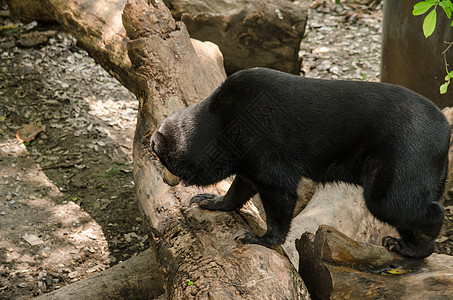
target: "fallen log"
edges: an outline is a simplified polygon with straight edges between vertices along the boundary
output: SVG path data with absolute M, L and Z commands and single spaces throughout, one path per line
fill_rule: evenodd
M 315 234 L 307 233 L 295 242 L 301 258 L 299 270 L 310 292 L 312 299 L 429 299 L 451 299 L 451 286 L 453 286 L 453 257 L 445 255 L 434 254 L 425 259 L 405 259 L 394 253 L 388 252 L 384 247 L 354 241 L 330 226 L 321 226 Z
M 300 73 L 301 61 L 299 54 L 301 40 L 304 34 L 307 18 L 307 7 L 301 3 L 294 3 L 288 0 L 269 0 L 257 2 L 244 0 L 235 2 L 230 2 L 222 0 L 206 1 L 165 0 L 165 4 L 170 7 L 175 18 L 185 23 L 191 36 L 196 39 L 213 42 L 219 46 L 225 58 L 225 66 L 228 73 L 256 66 L 262 66 L 296 74 Z M 120 0 L 107 3 L 88 1 L 79 2 L 71 1 L 7 0 L 12 17 L 26 23 L 33 21 L 49 23 L 57 21 L 66 26 L 72 26 L 68 22 L 75 17 L 86 20 L 86 24 L 96 25 L 93 18 L 99 17 L 107 26 L 89 28 L 80 23 L 84 29 L 97 39 L 102 38 L 106 43 L 106 49 L 120 52 L 125 49 L 125 43 L 119 40 L 124 37 L 124 31 L 118 25 L 117 11 L 124 6 L 127 0 Z M 99 43 L 90 41 L 88 34 L 80 35 L 75 32 L 80 42 L 87 44 L 89 53 L 96 55 L 104 49 L 91 49 Z M 78 12 L 77 6 L 87 6 L 93 9 L 80 16 L 70 16 L 72 11 Z M 109 67 L 108 71 L 122 82 L 124 78 L 119 74 L 112 73 L 115 68 Z M 95 59 L 100 60 L 105 59 L 106 55 L 100 55 Z M 128 65 L 128 55 L 122 57 Z M 107 39 L 115 39 L 117 43 L 112 43 Z M 104 65 L 113 63 L 104 60 Z M 115 17 L 116 22 L 112 22 L 111 17 Z M 121 57 L 117 57 L 120 64 Z M 68 15 L 62 14 L 69 11 Z
M 162 277 L 152 249 L 148 249 L 142 253 L 91 277 L 71 284 L 37 298 L 40 300 L 55 300 L 88 299 L 92 300 L 115 299 L 154 299 L 164 293 Z
M 10 14 L 13 19 L 21 21 L 23 23 L 28 23 L 34 21 L 38 21 L 44 23 L 56 23 L 56 21 L 52 15 L 42 6 L 42 1 L 38 0 L 6 0 L 10 13 Z

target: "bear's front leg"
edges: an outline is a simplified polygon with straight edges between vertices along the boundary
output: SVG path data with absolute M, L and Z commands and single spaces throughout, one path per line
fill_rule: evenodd
M 244 243 L 249 243 L 258 244 L 269 247 L 270 246 L 279 245 L 283 244 L 289 231 L 297 196 L 296 190 L 292 193 L 284 192 L 277 188 L 271 188 L 269 189 L 258 189 L 266 215 L 267 231 L 263 236 L 258 236 L 247 230 L 243 229 L 236 233 L 235 239 Z
M 215 211 L 230 211 L 240 209 L 243 205 L 246 202 L 257 193 L 257 192 L 253 185 L 249 182 L 237 175 L 234 180 L 230 188 L 224 197 L 223 196 L 212 194 L 199 194 L 193 197 L 190 202 L 190 205 L 197 202 L 200 208 Z

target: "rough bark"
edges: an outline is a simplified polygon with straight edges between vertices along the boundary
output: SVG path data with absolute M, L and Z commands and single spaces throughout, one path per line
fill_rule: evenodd
M 19 21 L 24 23 L 28 23 L 33 21 L 37 21 L 45 23 L 56 23 L 55 19 L 43 6 L 41 0 L 6 0 L 6 2 L 10 11 L 12 18 Z
M 247 1 L 231 2 L 220 0 L 215 2 L 193 1 L 170 0 L 165 2 L 172 7 L 173 13 L 178 19 L 182 19 L 187 25 L 191 36 L 200 40 L 213 42 L 220 46 L 226 60 L 226 68 L 229 73 L 242 69 L 258 66 L 269 67 L 296 74 L 300 72 L 301 61 L 298 55 L 301 40 L 304 33 L 307 17 L 307 8 L 303 5 L 286 0 Z M 74 33 L 78 39 L 96 60 L 102 61 L 105 68 L 121 82 L 133 91 L 134 86 L 131 74 L 127 73 L 130 63 L 125 51 L 126 44 L 125 33 L 121 25 L 120 14 L 127 0 L 109 1 L 103 0 L 99 1 L 25 0 L 7 0 L 12 16 L 24 22 L 29 22 L 34 20 L 42 22 L 58 22 L 69 28 L 75 26 L 80 27 Z M 105 51 L 112 51 L 116 56 L 114 61 L 106 60 L 114 57 Z M 75 24 L 71 23 L 74 19 L 79 20 Z
M 111 299 L 151 299 L 156 298 L 164 293 L 162 276 L 152 250 L 149 249 L 134 257 L 107 270 L 83 280 L 73 283 L 48 294 L 38 297 L 39 300 L 59 300 L 63 299 L 67 300 L 84 299 L 96 300 Z
M 192 37 L 201 40 L 210 40 L 219 46 L 225 58 L 225 67 L 228 74 L 239 70 L 258 66 L 271 68 L 295 74 L 300 74 L 301 61 L 298 54 L 302 37 L 303 37 L 307 18 L 307 10 L 306 3 L 299 2 L 295 3 L 288 0 L 262 0 L 258 1 L 242 0 L 238 1 L 216 0 L 164 0 L 171 10 L 176 19 L 183 21 Z
M 296 242 L 301 259 L 299 269 L 313 299 L 429 299 L 449 299 L 451 295 L 451 286 L 453 286 L 453 274 L 450 269 L 453 264 L 453 256 L 432 254 L 429 258 L 417 260 L 411 259 L 405 259 L 378 246 L 357 242 L 329 226 L 321 226 L 315 235 L 308 233 L 304 234 L 301 239 Z

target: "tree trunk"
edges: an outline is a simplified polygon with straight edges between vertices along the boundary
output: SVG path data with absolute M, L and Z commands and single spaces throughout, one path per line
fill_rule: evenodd
M 444 41 L 453 42 L 453 30 L 449 25 L 451 21 L 446 16 L 441 7 L 437 4 L 437 26 L 432 36 L 425 38 L 422 28 L 424 16 L 412 16 L 413 5 L 417 2 L 412 0 L 385 0 L 384 5 L 384 10 L 382 42 L 381 77 L 381 81 L 401 85 L 411 89 L 425 96 L 441 108 L 448 106 L 453 106 L 453 88 L 451 84 L 447 94 L 441 95 L 439 91 L 440 85 L 444 83 L 444 78 L 446 74 L 444 58 L 442 53 L 447 46 Z M 447 60 L 451 65 L 453 61 L 453 48 L 447 54 Z
M 449 159 L 449 168 L 446 185 L 445 192 L 441 201 L 441 203 L 443 203 L 447 200 L 451 201 L 453 185 L 453 108 L 451 107 L 447 107 L 442 110 L 442 111 L 446 117 L 452 129 L 451 135 L 450 138 L 450 145 L 448 157 Z

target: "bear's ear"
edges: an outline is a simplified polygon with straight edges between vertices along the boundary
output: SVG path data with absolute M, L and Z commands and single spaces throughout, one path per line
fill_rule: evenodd
M 158 148 L 156 147 L 160 148 L 165 147 L 165 139 L 163 134 L 157 130 L 153 133 L 151 144 L 153 152 L 155 149 L 155 147 Z
M 209 111 L 215 113 L 219 111 L 219 103 L 221 100 L 219 96 L 217 94 L 217 98 L 216 96 L 215 98 L 211 99 L 209 106 Z

